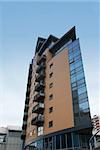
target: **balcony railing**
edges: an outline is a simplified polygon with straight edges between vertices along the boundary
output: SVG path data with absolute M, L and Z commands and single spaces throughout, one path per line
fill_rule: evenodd
M 24 112 L 24 114 L 23 121 L 27 121 L 28 116 L 28 112 Z
M 43 114 L 44 110 L 44 103 L 40 103 L 36 105 L 33 107 L 32 113 L 34 113 Z
M 37 73 L 39 73 L 41 70 L 46 68 L 46 66 L 45 62 L 43 62 L 37 67 L 36 72 Z
M 45 96 L 44 92 L 40 92 L 38 93 L 34 96 L 34 97 L 33 101 L 38 102 L 43 102 L 45 97 Z
M 41 62 L 45 62 L 46 60 L 46 56 L 44 55 L 40 57 L 41 58 L 37 60 L 37 64 L 38 66 Z
M 25 130 L 27 126 L 27 121 L 23 121 L 23 124 L 22 129 Z
M 28 111 L 29 105 L 26 104 L 24 109 L 24 113 L 27 113 Z
M 39 126 L 43 126 L 44 120 L 44 116 L 40 114 L 39 115 L 33 118 L 31 122 L 32 125 L 35 125 L 39 127 Z
M 37 85 L 35 87 L 35 91 L 39 91 L 43 89 L 44 89 L 45 85 L 44 86 L 44 82 L 39 82 L 41 83 L 37 83 Z
M 43 71 L 45 70 L 41 71 L 41 73 L 37 75 L 35 81 L 37 82 L 41 82 L 39 81 L 44 80 L 45 76 L 45 71 Z

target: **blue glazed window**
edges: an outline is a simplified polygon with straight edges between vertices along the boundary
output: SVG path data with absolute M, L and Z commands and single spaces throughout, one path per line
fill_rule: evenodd
M 87 98 L 87 92 L 83 93 L 80 95 L 79 96 L 79 100 L 81 100 Z
M 80 110 L 84 110 L 89 108 L 89 105 L 87 100 L 86 102 L 80 103 L 79 106 Z
M 78 93 L 79 95 L 85 92 L 86 92 L 86 86 L 82 86 L 84 87 L 78 88 Z
M 84 78 L 84 73 L 83 72 L 77 75 L 77 80 L 79 80 L 83 78 Z

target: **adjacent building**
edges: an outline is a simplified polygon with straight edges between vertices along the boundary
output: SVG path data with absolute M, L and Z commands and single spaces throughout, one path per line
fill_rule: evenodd
M 81 52 L 80 47 L 79 38 L 76 38 L 76 34 L 75 27 L 74 27 L 65 34 L 60 38 L 54 37 L 56 36 L 51 35 L 46 39 L 39 37 L 36 45 L 35 54 L 29 67 L 29 71 L 27 85 L 25 104 L 23 122 L 22 131 L 23 149 L 32 150 L 38 149 L 39 150 L 55 150 L 59 149 L 61 150 L 65 149 L 76 150 L 89 150 L 89 140 L 92 135 L 92 126 L 91 121 L 89 104 L 85 78 L 83 65 Z
M 1 127 L 0 128 L 0 150 L 22 150 L 22 147 L 21 134 L 22 131 L 21 128 L 13 126 L 8 126 L 7 128 Z
M 100 131 L 100 116 L 96 115 L 94 115 L 92 119 L 93 129 L 93 134 L 94 134 L 99 131 Z

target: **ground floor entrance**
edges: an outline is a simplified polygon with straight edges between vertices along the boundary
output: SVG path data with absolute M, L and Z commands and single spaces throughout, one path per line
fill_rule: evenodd
M 91 136 L 90 134 L 84 132 L 80 133 L 76 132 L 72 132 L 66 133 L 67 132 L 63 133 L 65 132 L 58 134 L 57 133 L 51 136 L 49 135 L 42 138 L 33 142 L 34 143 L 29 144 L 26 149 L 29 150 L 89 150 L 89 140 Z

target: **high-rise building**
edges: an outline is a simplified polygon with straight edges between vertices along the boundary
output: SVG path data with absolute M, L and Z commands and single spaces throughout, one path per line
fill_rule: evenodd
M 89 140 L 92 134 L 92 127 L 90 113 L 88 98 L 83 66 L 79 40 L 80 39 L 76 38 L 75 27 L 74 27 L 60 38 L 54 37 L 56 36 L 51 35 L 46 39 L 39 37 L 36 46 L 35 55 L 29 67 L 29 72 L 28 76 L 26 96 L 24 113 L 22 130 L 22 136 L 24 149 L 31 150 L 36 150 L 34 149 L 43 150 L 55 150 L 59 149 L 61 150 L 65 149 L 76 150 L 84 150 L 84 149 L 88 150 L 89 146 Z

